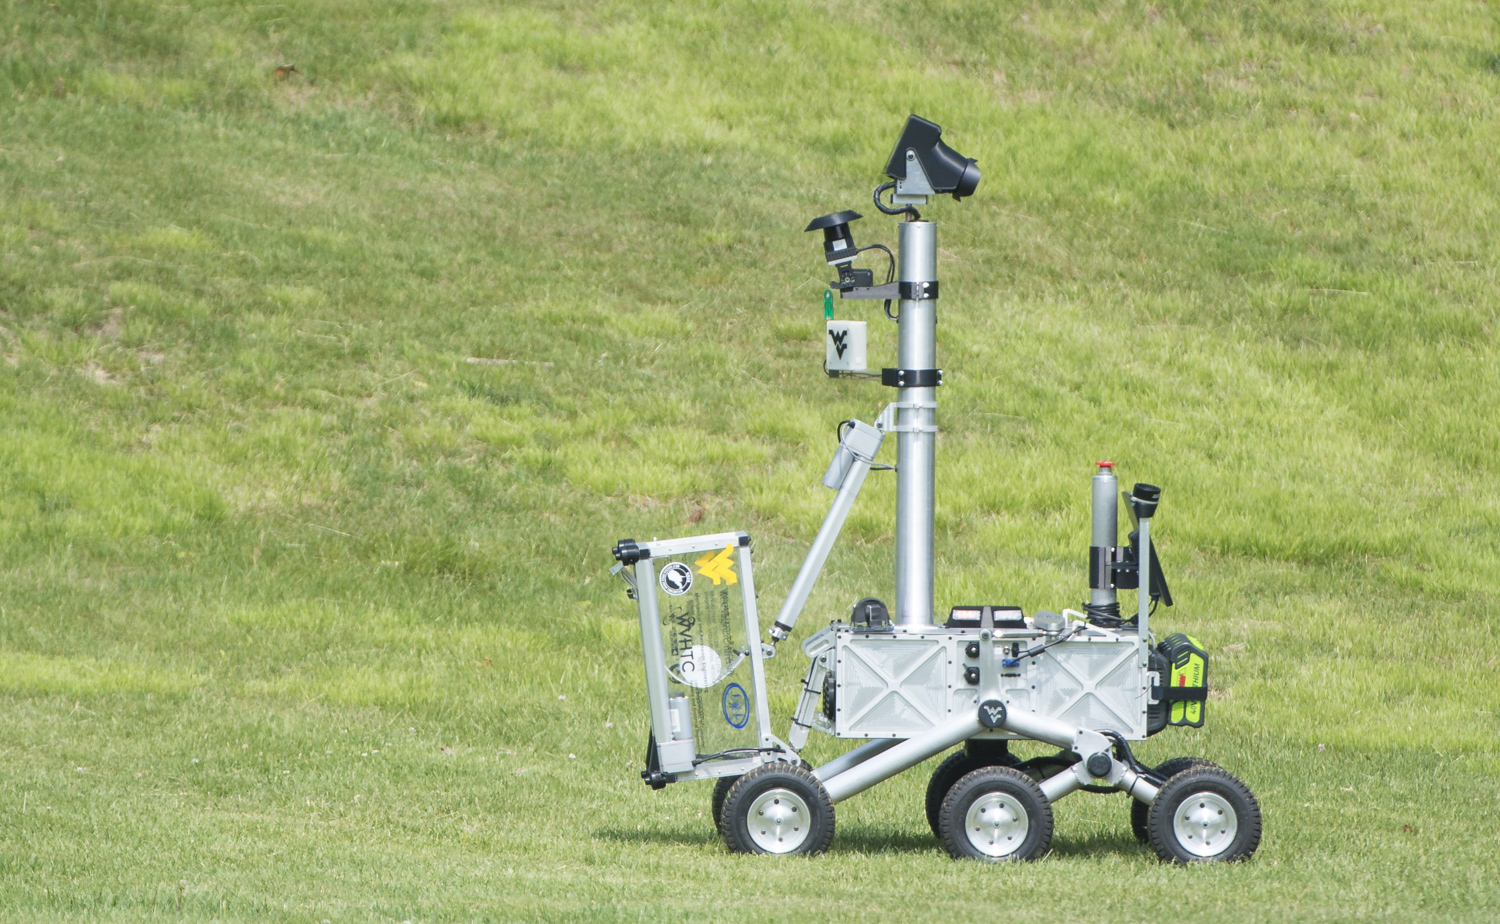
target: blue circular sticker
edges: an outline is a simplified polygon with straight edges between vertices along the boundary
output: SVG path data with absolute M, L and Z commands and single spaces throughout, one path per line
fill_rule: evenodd
M 722 699 L 722 708 L 726 721 L 736 729 L 744 728 L 749 721 L 749 704 L 748 697 L 744 689 L 738 683 L 732 683 L 726 687 Z

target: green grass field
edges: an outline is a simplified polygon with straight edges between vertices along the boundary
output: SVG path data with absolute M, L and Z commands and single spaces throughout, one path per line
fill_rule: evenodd
M 1500 914 L 1499 412 L 1500 20 L 1487 2 L 777 2 L 644 4 L 367 0 L 161 5 L 140 0 L 0 0 L 0 916 L 7 920 L 602 921 L 1494 921 Z M 889 392 L 820 374 L 822 267 L 810 217 L 867 203 L 890 144 L 911 111 L 933 118 L 986 175 L 973 200 L 934 203 L 942 260 L 938 605 L 994 600 L 1053 610 L 1084 599 L 1089 463 L 1107 457 L 1166 490 L 1155 532 L 1179 604 L 1152 624 L 1206 640 L 1215 690 L 1203 731 L 1171 729 L 1140 747 L 1147 759 L 1198 753 L 1237 771 L 1261 797 L 1267 833 L 1254 861 L 1231 867 L 1169 869 L 1130 837 L 1124 796 L 1062 801 L 1052 855 L 1031 866 L 997 868 L 948 860 L 921 817 L 926 766 L 842 804 L 830 853 L 785 861 L 729 856 L 710 826 L 706 783 L 650 792 L 638 779 L 647 727 L 633 607 L 607 573 L 613 540 L 744 528 L 755 537 L 763 612 L 778 607 L 831 495 L 818 485 L 840 417 L 872 418 Z M 874 475 L 803 619 L 797 641 L 862 595 L 890 595 L 893 478 Z M 783 729 L 804 663 L 772 661 L 773 708 Z M 893 359 L 894 331 L 865 304 L 875 366 Z M 878 215 L 856 226 L 861 243 L 895 238 Z

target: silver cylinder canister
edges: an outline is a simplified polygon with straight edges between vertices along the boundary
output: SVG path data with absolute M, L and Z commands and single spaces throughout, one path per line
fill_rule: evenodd
M 1113 585 L 1110 567 L 1112 563 L 1113 551 L 1118 544 L 1118 510 L 1119 494 L 1118 481 L 1113 471 L 1114 462 L 1101 461 L 1092 480 L 1092 523 L 1090 561 L 1090 605 L 1094 607 L 1110 607 L 1117 604 L 1117 593 Z
M 689 698 L 684 695 L 675 695 L 669 698 L 669 717 L 672 739 L 676 741 L 693 741 L 693 733 L 691 711 Z
M 900 626 L 924 626 L 933 624 L 934 461 L 936 389 L 932 387 L 898 389 L 898 402 L 918 406 L 897 408 L 898 445 L 894 622 Z M 899 302 L 898 366 L 905 370 L 937 369 L 935 343 L 936 299 L 903 300 Z M 904 282 L 936 282 L 936 225 L 927 221 L 904 221 L 899 224 L 899 281 Z

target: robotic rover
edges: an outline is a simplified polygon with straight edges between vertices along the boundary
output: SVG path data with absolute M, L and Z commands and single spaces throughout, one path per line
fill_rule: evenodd
M 1052 803 L 1076 791 L 1129 794 L 1134 834 L 1169 862 L 1237 861 L 1253 855 L 1263 830 L 1260 809 L 1250 790 L 1232 774 L 1202 759 L 1176 758 L 1151 768 L 1135 758 L 1130 745 L 1173 725 L 1202 726 L 1207 696 L 1207 654 L 1195 639 L 1176 633 L 1156 643 L 1149 620 L 1157 602 L 1173 605 L 1150 535 L 1161 489 L 1141 482 L 1122 497 L 1135 527 L 1122 547 L 1117 531 L 1120 493 L 1112 462 L 1100 462 L 1092 480 L 1092 535 L 1088 561 L 1089 601 L 1078 611 L 1024 613 L 1012 605 L 953 606 L 942 625 L 934 620 L 933 574 L 935 410 L 942 380 L 935 349 L 937 282 L 935 225 L 915 210 L 937 194 L 968 197 L 981 179 L 976 163 L 942 142 L 940 126 L 912 115 L 892 153 L 873 201 L 884 214 L 900 215 L 898 256 L 880 244 L 857 248 L 849 228 L 859 213 L 842 211 L 816 219 L 806 229 L 823 231 L 825 256 L 840 276 L 825 296 L 827 331 L 825 370 L 829 375 L 878 378 L 898 395 L 872 422 L 846 420 L 823 483 L 838 493 L 765 640 L 761 640 L 749 534 L 737 532 L 646 542 L 623 539 L 611 550 L 639 613 L 651 727 L 643 779 L 655 789 L 687 780 L 715 780 L 712 815 L 731 852 L 787 855 L 820 852 L 833 839 L 836 804 L 955 746 L 963 745 L 936 768 L 926 792 L 927 822 L 953 857 L 997 861 L 1033 860 L 1047 853 L 1054 828 Z M 885 439 L 895 434 L 897 491 L 894 608 L 870 597 L 801 644 L 810 666 L 786 738 L 773 734 L 763 664 L 789 636 Z M 865 370 L 865 324 L 832 319 L 832 290 L 843 299 L 881 300 L 898 326 L 898 369 Z M 816 769 L 799 756 L 812 730 L 866 742 Z M 853 263 L 860 252 L 883 250 L 890 264 L 883 285 Z M 1011 740 L 1032 740 L 1060 750 L 1021 761 L 1008 748 Z M 1123 618 L 1117 591 L 1136 590 L 1137 613 Z

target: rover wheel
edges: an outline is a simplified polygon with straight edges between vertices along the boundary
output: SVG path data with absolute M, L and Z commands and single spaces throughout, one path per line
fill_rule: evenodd
M 1255 797 L 1240 780 L 1221 768 L 1196 766 L 1181 771 L 1168 780 L 1148 812 L 1148 831 L 1151 844 L 1161 860 L 1178 863 L 1209 862 L 1233 862 L 1249 858 L 1257 848 L 1262 834 L 1262 815 Z
M 834 832 L 834 807 L 824 787 L 808 769 L 781 760 L 757 768 L 737 778 L 728 788 L 721 811 L 719 830 L 731 852 L 782 855 L 819 853 L 828 847 Z
M 973 770 L 988 766 L 1012 766 L 1016 762 L 1002 739 L 996 747 L 991 741 L 979 748 L 971 749 L 967 746 L 951 755 L 938 765 L 930 778 L 925 799 L 926 817 L 935 836 L 941 837 L 939 829 L 939 816 L 943 800 L 954 783 Z
M 1212 762 L 1201 758 L 1191 757 L 1177 757 L 1166 760 L 1153 769 L 1164 781 L 1184 770 L 1194 767 L 1218 767 Z M 1147 827 L 1147 817 L 1150 806 L 1131 797 L 1130 817 L 1132 832 L 1139 843 L 1149 843 L 1149 835 Z
M 718 827 L 722 818 L 724 803 L 730 789 L 740 776 L 731 776 L 721 777 L 716 780 L 711 801 L 711 808 L 712 816 L 715 826 Z
M 971 771 L 952 785 L 943 801 L 940 816 L 940 837 L 953 858 L 970 858 L 991 861 L 1028 861 L 1042 856 L 1049 848 L 1054 826 L 1053 814 L 1050 805 L 1038 786 L 1025 774 L 1010 768 L 991 766 Z

